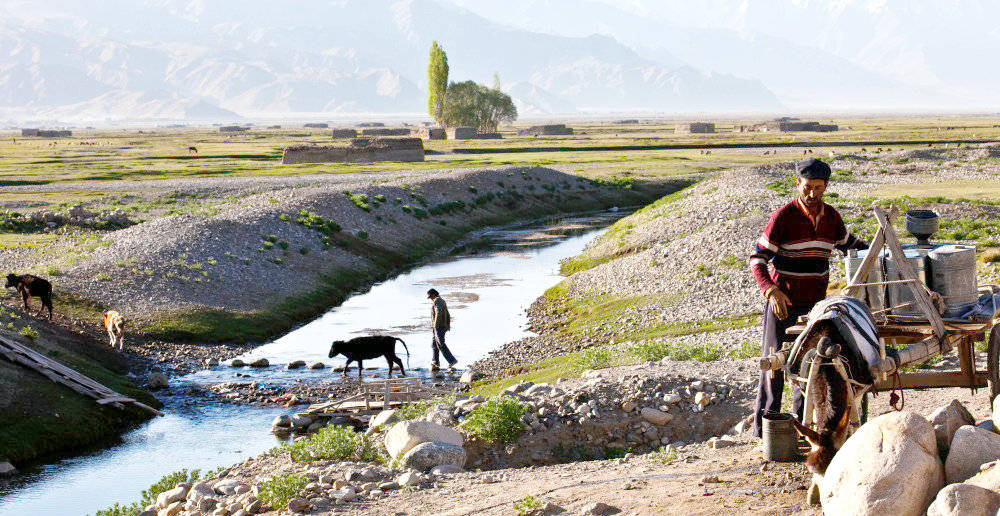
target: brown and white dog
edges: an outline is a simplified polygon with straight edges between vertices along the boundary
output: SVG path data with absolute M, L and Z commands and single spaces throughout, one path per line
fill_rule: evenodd
M 120 351 L 124 351 L 124 332 L 123 334 L 124 318 L 118 311 L 110 310 L 104 313 L 103 320 L 104 325 L 109 335 L 111 347 Z

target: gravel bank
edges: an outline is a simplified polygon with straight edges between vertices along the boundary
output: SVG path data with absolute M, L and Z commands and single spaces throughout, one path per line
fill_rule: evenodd
M 741 321 L 740 327 L 763 308 L 763 301 L 745 262 L 772 212 L 791 199 L 792 163 L 730 169 L 651 205 L 616 223 L 580 256 L 605 262 L 574 274 L 563 283 L 564 292 L 555 299 L 540 298 L 529 310 L 533 329 L 540 335 L 510 343 L 473 366 L 493 377 L 511 368 L 563 353 L 624 340 L 637 332 L 669 326 L 678 329 L 704 321 Z M 828 160 L 837 173 L 828 190 L 845 220 L 866 213 L 872 190 L 881 186 L 964 180 L 996 179 L 1000 172 L 1000 145 L 965 148 L 934 148 L 837 156 Z M 760 329 L 755 326 L 706 331 L 678 338 L 658 338 L 662 342 L 695 346 L 719 343 L 729 350 L 760 341 Z M 580 314 L 566 307 L 569 300 L 589 304 L 621 301 L 625 308 L 610 321 L 571 332 L 565 330 Z M 944 216 L 1000 218 L 1000 208 L 987 204 L 956 203 L 937 206 Z M 840 253 L 831 258 L 832 281 L 843 277 Z
M 0 252 L 0 265 L 11 270 L 52 266 L 61 270 L 56 289 L 119 310 L 140 329 L 161 314 L 210 309 L 232 313 L 266 311 L 282 301 L 316 292 L 319 287 L 332 287 L 329 300 L 311 299 L 318 309 L 334 303 L 350 290 L 415 262 L 476 228 L 558 213 L 598 209 L 644 202 L 672 187 L 666 183 L 632 188 L 591 181 L 543 167 L 501 167 L 405 174 L 215 179 L 210 181 L 176 180 L 143 182 L 142 187 L 208 189 L 216 196 L 225 191 L 259 188 L 263 191 L 222 206 L 215 215 L 178 215 L 159 218 L 121 230 L 106 233 L 82 259 L 67 261 L 66 255 L 18 250 Z

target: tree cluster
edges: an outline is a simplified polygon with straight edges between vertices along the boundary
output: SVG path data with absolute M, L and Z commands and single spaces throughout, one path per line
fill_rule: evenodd
M 489 87 L 470 81 L 448 83 L 448 71 L 447 56 L 436 42 L 432 42 L 428 71 L 429 83 L 429 113 L 441 126 L 466 126 L 476 128 L 479 133 L 495 133 L 500 123 L 515 121 L 518 115 L 517 110 L 510 96 L 500 91 L 498 77 L 494 75 L 494 87 Z

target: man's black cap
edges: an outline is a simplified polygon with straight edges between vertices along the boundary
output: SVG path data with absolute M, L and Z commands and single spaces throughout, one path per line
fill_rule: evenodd
M 807 179 L 820 179 L 828 182 L 831 175 L 831 170 L 828 164 L 816 158 L 810 158 L 796 162 L 796 170 L 800 177 Z

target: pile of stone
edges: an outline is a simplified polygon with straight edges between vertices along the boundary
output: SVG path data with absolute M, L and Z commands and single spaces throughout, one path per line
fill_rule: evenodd
M 368 128 L 361 131 L 361 136 L 408 136 L 410 133 L 410 129 L 404 128 Z
M 522 129 L 518 129 L 517 134 L 522 136 L 557 135 L 570 135 L 574 134 L 573 129 L 568 127 L 564 124 L 548 124 L 544 125 L 537 125 Z
M 355 129 L 345 128 L 336 128 L 332 130 L 332 138 L 336 139 L 345 138 L 353 138 L 357 137 L 357 132 Z
M 229 133 L 244 132 L 249 130 L 249 127 L 239 126 L 219 126 L 219 132 L 224 133 Z
M 328 128 L 330 124 L 324 123 L 307 123 L 303 125 L 306 128 Z
M 217 516 L 242 516 L 279 510 L 297 513 L 327 510 L 331 508 L 380 497 L 387 492 L 401 488 L 418 489 L 432 485 L 439 475 L 390 469 L 368 463 L 319 461 L 308 466 L 293 466 L 285 472 L 305 477 L 309 483 L 292 498 L 285 507 L 268 507 L 259 497 L 259 485 L 231 476 L 253 460 L 223 473 L 223 477 L 192 483 L 182 483 L 158 496 L 156 503 L 144 509 L 140 516 L 171 514 L 208 515 Z
M 66 214 L 49 211 L 37 211 L 26 216 L 22 216 L 23 220 L 38 224 L 44 224 L 48 229 L 66 225 L 87 226 L 93 227 L 95 226 L 121 228 L 129 226 L 132 222 L 127 214 L 120 210 L 102 213 L 91 212 L 81 205 L 73 205 Z
M 355 138 L 346 146 L 292 146 L 284 149 L 282 160 L 282 164 L 316 163 L 336 162 L 423 161 L 424 157 L 423 141 L 419 138 Z
M 21 137 L 48 137 L 52 138 L 57 137 L 68 137 L 72 136 L 72 131 L 68 130 L 48 130 L 29 128 L 21 129 Z
M 844 444 L 819 482 L 820 501 L 826 514 L 874 515 L 879 514 L 910 515 L 995 515 L 1000 507 L 1000 436 L 997 432 L 997 413 L 1000 403 L 994 403 L 993 419 L 976 425 L 969 411 L 956 400 L 949 405 L 939 408 L 927 419 L 911 412 L 899 412 L 882 415 L 864 424 Z

